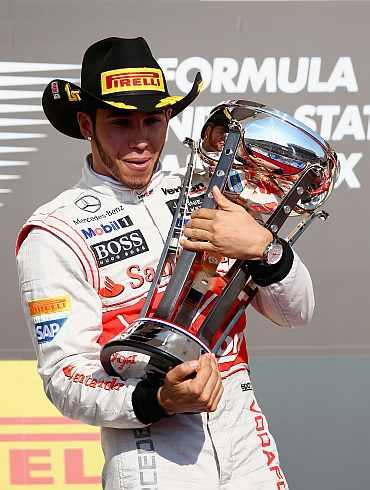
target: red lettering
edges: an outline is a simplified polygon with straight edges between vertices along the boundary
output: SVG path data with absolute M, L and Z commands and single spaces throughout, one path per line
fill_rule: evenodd
M 256 435 L 260 438 L 262 447 L 265 447 L 270 446 L 271 442 L 269 436 L 267 432 L 264 433 Z
M 65 484 L 100 484 L 100 476 L 86 476 L 84 470 L 83 449 L 67 449 L 64 451 L 65 469 Z
M 255 417 L 256 426 L 256 430 L 259 431 L 263 431 L 265 430 L 264 425 L 264 420 L 262 415 L 260 415 Z
M 162 278 L 164 278 L 172 275 L 175 265 L 175 263 L 173 259 L 171 259 L 165 263 L 162 273 Z
M 138 265 L 133 265 L 127 268 L 127 274 L 129 278 L 136 280 L 140 282 L 136 283 L 132 282 L 134 281 L 130 281 L 130 284 L 133 289 L 136 289 L 140 287 L 144 284 L 144 279 L 142 275 L 138 273 L 140 270 L 140 266 Z M 136 271 L 138 272 L 133 272 Z
M 258 413 L 262 413 L 261 410 L 257 404 L 256 400 L 253 400 L 250 406 L 250 410 L 253 412 Z
M 263 452 L 265 455 L 267 459 L 267 466 L 270 466 L 273 461 L 274 461 L 276 457 L 274 453 L 271 451 L 263 450 Z
M 144 268 L 144 272 L 145 280 L 148 282 L 152 282 L 154 277 L 155 272 L 153 268 L 151 267 L 146 267 Z
M 139 78 L 134 78 L 132 81 L 133 86 L 141 86 L 141 79 Z
M 276 465 L 272 467 L 271 466 L 270 470 L 275 472 L 278 479 L 283 480 L 284 480 L 284 476 L 280 467 L 281 466 Z
M 43 477 L 34 477 L 31 473 L 35 471 L 51 471 L 51 464 L 43 462 L 37 463 L 31 462 L 31 458 L 50 457 L 50 450 L 36 449 L 31 450 L 21 449 L 10 449 L 10 480 L 12 485 L 49 485 L 54 483 L 54 478 L 45 476 Z

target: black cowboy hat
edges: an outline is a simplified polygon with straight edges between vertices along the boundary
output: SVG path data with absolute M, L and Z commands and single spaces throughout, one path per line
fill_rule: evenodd
M 171 117 L 176 116 L 195 99 L 201 90 L 202 82 L 201 73 L 197 73 L 192 88 L 186 96 L 171 96 L 168 91 L 163 71 L 153 56 L 147 43 L 142 37 L 127 39 L 112 37 L 97 42 L 88 48 L 83 59 L 81 73 L 81 87 L 65 80 L 57 79 L 50 82 L 45 89 L 42 98 L 42 103 L 45 114 L 54 127 L 68 136 L 83 139 L 76 117 L 77 112 L 87 110 L 92 107 L 113 108 L 126 111 L 135 110 L 146 112 L 154 112 L 161 109 L 172 108 Z

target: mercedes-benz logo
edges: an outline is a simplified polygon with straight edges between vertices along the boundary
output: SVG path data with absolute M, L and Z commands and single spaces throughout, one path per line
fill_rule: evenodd
M 101 203 L 99 199 L 96 197 L 92 195 L 87 195 L 82 197 L 75 201 L 75 205 L 81 209 L 82 210 L 87 212 L 94 213 L 98 211 L 101 207 Z

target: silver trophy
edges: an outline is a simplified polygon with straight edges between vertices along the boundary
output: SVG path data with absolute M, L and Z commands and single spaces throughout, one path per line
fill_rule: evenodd
M 216 208 L 211 189 L 216 185 L 229 198 L 245 207 L 250 213 L 274 234 L 278 233 L 289 216 L 300 216 L 300 222 L 286 238 L 292 245 L 316 217 L 325 220 L 329 214 L 319 209 L 331 194 L 338 176 L 340 168 L 336 154 L 321 136 L 289 115 L 259 103 L 242 100 L 232 100 L 220 104 L 213 111 L 203 127 L 198 145 L 189 139 L 185 142 L 191 149 L 191 156 L 173 220 L 154 278 L 139 319 L 133 322 L 130 327 L 105 345 L 101 352 L 101 363 L 109 374 L 122 376 L 116 361 L 119 355 L 129 356 L 140 354 L 143 361 L 141 376 L 150 375 L 164 376 L 168 370 L 183 362 L 199 358 L 202 353 L 211 352 L 217 353 L 223 342 L 250 302 L 257 290 L 251 279 L 246 261 L 236 260 L 227 273 L 221 277 L 216 270 L 221 258 L 186 250 L 178 251 L 178 242 L 187 212 L 187 202 L 196 160 L 201 161 L 210 177 L 209 185 L 202 204 L 204 208 Z M 170 254 L 177 256 L 176 266 L 153 318 L 148 316 L 164 265 Z M 199 315 L 200 309 L 210 292 L 214 291 L 217 282 L 217 295 L 206 315 Z M 221 330 L 223 335 L 216 339 L 215 334 Z M 217 135 L 209 139 L 210 134 Z

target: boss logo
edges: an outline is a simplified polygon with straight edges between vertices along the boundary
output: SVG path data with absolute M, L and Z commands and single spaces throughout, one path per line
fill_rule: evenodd
M 92 245 L 91 248 L 97 260 L 98 266 L 100 268 L 105 266 L 148 251 L 148 246 L 140 230 L 135 230 L 125 234 L 110 240 L 109 240 Z

